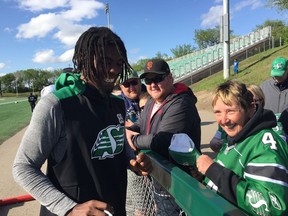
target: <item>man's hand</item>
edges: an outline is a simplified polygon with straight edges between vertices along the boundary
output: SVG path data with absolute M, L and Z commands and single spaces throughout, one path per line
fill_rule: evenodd
M 133 136 L 140 134 L 137 132 L 132 131 L 128 129 L 126 129 L 126 137 L 129 144 L 131 148 L 135 151 L 137 151 L 137 150 L 132 141 Z
M 189 166 L 189 169 L 192 176 L 194 178 L 200 182 L 202 182 L 204 179 L 204 175 L 201 174 L 198 170 L 194 164 L 193 166 Z
M 125 127 L 129 127 L 133 125 L 134 123 L 130 120 L 129 119 L 125 121 Z
M 212 164 L 213 162 L 214 164 L 214 160 L 212 159 L 207 155 L 202 154 L 201 157 L 200 155 L 196 162 L 196 164 L 198 171 L 204 175 L 205 175 L 205 174 L 207 170 Z
M 146 176 L 149 175 L 152 170 L 152 164 L 150 158 L 142 152 L 141 152 L 136 156 L 136 160 L 132 159 L 131 161 L 130 159 L 130 169 L 140 175 Z
M 114 211 L 113 212 L 113 207 L 108 204 L 107 203 L 95 200 L 91 200 L 81 204 L 77 204 L 67 215 L 68 216 L 89 216 L 93 215 L 98 216 L 106 216 L 110 214 L 111 215 L 113 215 Z

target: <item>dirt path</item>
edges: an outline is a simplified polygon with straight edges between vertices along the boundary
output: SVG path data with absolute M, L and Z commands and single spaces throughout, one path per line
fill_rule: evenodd
M 25 127 L 15 135 L 0 145 L 0 171 L 1 175 L 0 180 L 0 199 L 9 198 L 23 195 L 27 194 L 21 187 L 16 184 L 12 176 L 12 166 L 14 159 L 16 153 L 21 139 L 26 129 Z M 12 205 L 4 206 L 0 206 L 0 215 L 3 216 L 9 215 L 10 216 L 34 216 L 39 215 L 39 210 L 40 206 L 37 201 L 31 201 Z
M 25 127 L 15 135 L 0 145 L 0 171 L 1 175 L 0 180 L 0 199 L 14 197 L 27 194 L 22 188 L 15 183 L 12 174 L 11 170 L 15 155 L 22 137 L 26 129 Z M 211 151 L 208 144 L 210 140 L 214 135 L 217 128 L 211 108 L 211 98 L 208 92 L 204 94 L 197 95 L 198 99 L 197 107 L 199 111 L 201 118 L 202 124 L 201 122 L 202 136 L 201 145 L 202 151 L 214 157 L 215 156 Z M 18 216 L 22 215 L 29 216 L 34 216 L 39 215 L 39 210 L 40 206 L 37 201 L 31 201 L 22 203 L 0 207 L 0 216 Z

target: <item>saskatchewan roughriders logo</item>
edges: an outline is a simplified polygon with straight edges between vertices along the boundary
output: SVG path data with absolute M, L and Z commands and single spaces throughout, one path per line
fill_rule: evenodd
M 124 127 L 120 125 L 112 125 L 100 131 L 94 144 L 91 150 L 91 159 L 95 159 L 96 158 L 102 160 L 106 158 L 112 158 L 123 151 L 124 143 Z

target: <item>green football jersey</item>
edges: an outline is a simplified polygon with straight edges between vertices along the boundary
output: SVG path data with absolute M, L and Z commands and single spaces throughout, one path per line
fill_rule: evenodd
M 288 215 L 287 205 L 288 207 L 288 144 L 277 134 L 271 129 L 265 129 L 248 137 L 241 142 L 229 147 L 228 146 L 227 140 L 224 140 L 223 146 L 215 159 L 218 164 L 233 171 L 238 179 L 236 186 L 231 182 L 226 185 L 215 185 L 211 180 L 206 177 L 204 183 L 209 187 L 217 191 L 223 191 L 233 188 L 231 191 L 235 191 L 235 193 L 230 196 L 235 197 L 237 206 L 243 209 L 252 215 Z M 218 178 L 225 178 L 225 174 Z

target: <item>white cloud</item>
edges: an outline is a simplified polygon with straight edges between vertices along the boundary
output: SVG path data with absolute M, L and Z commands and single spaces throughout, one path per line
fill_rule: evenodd
M 202 23 L 201 21 L 201 26 L 204 27 L 208 28 L 213 27 L 220 24 L 220 16 L 224 15 L 223 14 L 223 6 L 218 5 L 210 8 L 208 12 L 205 14 L 201 15 Z
M 58 61 L 59 62 L 65 62 L 72 61 L 72 58 L 74 54 L 74 49 L 69 49 L 71 50 L 68 50 L 64 53 L 58 58 L 57 57 Z
M 55 62 L 56 58 L 54 56 L 54 51 L 51 49 L 47 50 L 40 51 L 35 54 L 33 58 L 33 62 L 38 63 L 50 63 Z
M 46 1 L 32 0 L 18 0 L 20 7 L 35 12 L 46 10 L 53 10 L 53 12 L 39 14 L 31 18 L 29 21 L 18 26 L 18 33 L 16 34 L 16 38 L 21 39 L 44 38 L 52 37 L 52 39 L 57 40 L 68 49 L 74 48 L 75 43 L 81 34 L 91 26 L 78 24 L 84 19 L 91 19 L 98 16 L 98 10 L 103 10 L 104 13 L 105 4 L 94 0 L 55 0 L 51 1 L 45 0 Z M 46 48 L 48 49 L 36 52 L 33 58 L 33 62 L 40 63 L 71 61 L 74 50 L 71 55 L 71 49 L 65 52 L 59 57 L 55 57 L 54 49 Z
M 101 10 L 105 8 L 105 4 L 97 1 L 91 0 L 80 0 L 82 1 L 76 0 L 72 0 L 71 3 L 71 10 L 69 10 L 62 12 L 61 13 L 62 18 L 64 19 L 76 21 L 79 21 L 83 19 L 90 19 L 95 17 L 99 15 L 98 14 L 97 10 Z
M 207 28 L 215 27 L 216 25 L 220 25 L 220 18 L 223 14 L 223 5 L 217 5 L 210 7 L 209 11 L 201 16 L 202 22 L 201 21 L 201 26 Z M 234 18 L 232 17 L 233 13 L 238 12 L 244 9 L 249 8 L 252 10 L 256 9 L 263 6 L 264 5 L 261 0 L 244 0 L 232 6 L 230 5 L 230 19 Z M 222 2 L 221 0 L 215 0 L 214 3 L 218 4 Z
M 80 35 L 83 31 L 83 28 L 87 28 L 85 26 L 79 27 L 81 26 L 75 24 L 83 19 L 91 19 L 99 15 L 98 14 L 97 10 L 104 9 L 105 4 L 92 0 L 87 0 L 83 1 L 77 0 L 71 0 L 67 6 L 69 6 L 70 10 L 62 11 L 64 10 L 58 12 L 41 14 L 35 17 L 31 18 L 28 23 L 21 24 L 18 28 L 18 32 L 16 36 L 18 38 L 31 38 L 36 37 L 41 38 L 46 36 L 50 32 L 54 31 L 61 32 L 65 32 L 65 29 L 69 28 L 72 29 L 76 27 L 76 29 L 80 30 Z M 31 4 L 35 6 L 37 1 L 38 0 L 34 0 Z M 65 3 L 68 1 L 60 1 L 59 2 Z M 55 38 L 59 39 L 56 34 Z M 61 42 L 66 40 L 60 39 Z M 28 4 L 28 0 L 24 1 Z M 45 4 L 42 8 L 46 8 Z M 48 2 L 47 0 L 43 2 Z M 74 29 L 74 33 L 76 32 Z
M 44 37 L 57 26 L 60 21 L 59 17 L 56 15 L 52 13 L 47 13 L 49 14 L 42 14 L 37 17 L 31 19 L 29 23 L 21 24 L 18 28 L 18 32 L 16 36 L 18 38 L 23 38 L 25 39 L 30 38 L 37 37 L 41 38 Z
M 49 67 L 45 69 L 48 71 L 53 71 L 55 69 L 53 67 Z
M 21 8 L 32 11 L 40 11 L 46 9 L 52 9 L 60 7 L 64 7 L 69 1 L 70 0 L 55 0 L 51 1 L 45 0 L 41 1 L 37 0 L 18 0 L 18 3 Z
M 42 64 L 46 63 L 60 63 L 72 61 L 72 59 L 74 52 L 74 48 L 69 50 L 68 50 L 58 57 L 56 56 L 54 51 L 51 49 L 44 50 L 36 52 L 36 53 L 33 58 L 33 62 Z
M 69 48 L 73 47 L 81 34 L 89 28 L 89 26 L 85 25 L 74 25 L 70 23 L 66 22 L 68 23 L 62 23 L 61 26 L 60 30 L 54 34 L 54 38 L 56 38 L 67 47 Z
M 242 1 L 236 4 L 231 10 L 234 11 L 239 11 L 247 7 L 249 7 L 253 10 L 259 8 L 259 7 L 263 7 L 265 5 L 259 0 L 246 0 Z
M 5 63 L 0 63 L 0 69 L 3 69 L 5 67 Z
M 133 64 L 138 62 L 139 60 L 144 59 L 148 59 L 148 57 L 146 56 L 139 56 L 136 58 L 129 58 L 128 60 L 130 64 Z

